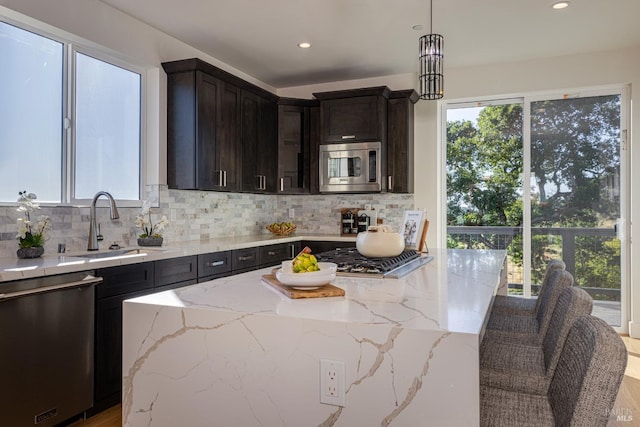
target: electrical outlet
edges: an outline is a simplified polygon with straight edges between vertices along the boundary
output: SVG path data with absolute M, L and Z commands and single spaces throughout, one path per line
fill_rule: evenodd
M 295 216 L 295 212 L 294 208 L 289 208 L 288 210 L 288 214 L 289 218 L 294 218 Z
M 344 407 L 346 399 L 345 392 L 345 363 L 341 361 L 322 359 L 320 361 L 320 402 L 331 405 Z

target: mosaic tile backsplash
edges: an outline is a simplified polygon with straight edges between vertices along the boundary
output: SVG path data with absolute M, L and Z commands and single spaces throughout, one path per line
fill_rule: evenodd
M 340 234 L 340 209 L 345 208 L 362 208 L 369 203 L 378 213 L 378 217 L 395 229 L 399 227 L 405 210 L 414 208 L 414 198 L 412 194 L 393 194 L 389 193 L 324 195 L 268 195 L 236 193 L 172 190 L 158 185 L 147 188 L 147 199 L 153 201 L 157 208 L 152 208 L 152 220 L 166 215 L 170 223 L 163 233 L 165 245 L 177 242 L 206 240 L 224 237 L 253 235 L 267 233 L 265 226 L 273 222 L 290 221 L 297 225 L 298 233 L 327 234 Z M 68 252 L 86 250 L 89 227 L 89 207 L 42 207 L 36 214 L 51 216 L 52 230 L 45 246 L 45 254 L 57 252 L 58 243 L 65 243 Z M 105 239 L 100 244 L 103 249 L 115 241 L 124 246 L 134 246 L 140 230 L 135 228 L 134 219 L 141 209 L 119 207 L 120 219 L 111 222 L 108 208 L 99 207 L 97 211 L 97 222 L 101 224 L 101 232 Z M 18 215 L 16 206 L 0 207 L 0 257 L 15 257 L 18 246 L 16 238 L 17 230 L 16 222 Z M 294 219 L 288 219 L 288 212 L 293 207 L 295 215 Z

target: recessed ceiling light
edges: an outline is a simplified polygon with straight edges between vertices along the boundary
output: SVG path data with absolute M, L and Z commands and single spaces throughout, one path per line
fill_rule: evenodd
M 423 29 L 424 28 L 423 25 L 419 24 L 412 26 L 412 29 L 418 31 Z
M 301 48 L 306 49 L 311 47 L 311 44 L 307 42 L 302 42 L 298 44 L 298 47 Z
M 565 1 L 561 1 L 553 4 L 552 7 L 554 9 L 563 9 L 568 7 L 570 3 L 571 2 Z

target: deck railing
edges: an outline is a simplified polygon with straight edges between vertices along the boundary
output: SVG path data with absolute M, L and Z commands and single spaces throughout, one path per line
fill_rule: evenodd
M 522 235 L 522 227 L 472 226 L 448 226 L 447 231 L 449 236 L 459 242 L 463 242 L 468 248 L 483 247 L 490 249 L 503 249 L 508 251 L 508 257 L 513 261 L 516 249 L 511 243 L 518 237 Z M 551 236 L 555 242 L 560 241 L 561 251 L 559 255 L 565 263 L 568 271 L 575 275 L 576 265 L 577 238 L 587 236 L 600 237 L 607 240 L 612 240 L 616 238 L 615 228 L 571 228 L 549 227 L 536 227 L 531 229 L 532 236 Z M 583 283 L 581 287 L 596 299 L 602 299 L 620 301 L 619 279 L 616 287 L 605 287 L 597 286 L 602 283 Z M 520 276 L 514 271 L 517 267 L 514 262 L 508 262 L 509 268 L 508 274 L 509 279 L 509 287 L 514 290 L 522 289 L 523 284 Z M 532 284 L 532 290 L 538 290 L 539 284 Z M 592 254 L 593 257 L 599 254 Z

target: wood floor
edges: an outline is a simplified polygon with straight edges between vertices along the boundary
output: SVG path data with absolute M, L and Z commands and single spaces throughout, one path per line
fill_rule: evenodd
M 634 426 L 640 426 L 640 340 L 622 336 L 628 351 L 628 362 L 624 377 L 613 411 L 608 427 L 619 426 L 633 427 Z
M 614 407 L 610 422 L 607 427 L 631 427 L 640 426 L 640 340 L 622 336 L 627 347 L 629 355 L 628 363 L 624 378 Z M 122 424 L 121 413 L 121 406 L 117 405 L 86 420 L 74 423 L 69 427 L 120 427 Z

